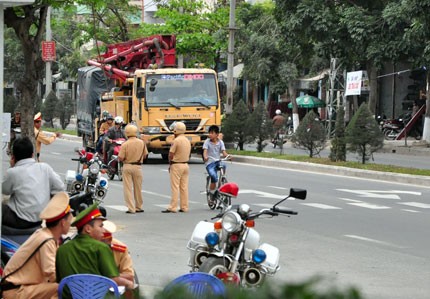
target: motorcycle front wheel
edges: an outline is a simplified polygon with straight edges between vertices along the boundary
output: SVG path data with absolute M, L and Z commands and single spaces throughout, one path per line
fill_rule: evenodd
M 214 276 L 215 276 L 221 273 L 229 272 L 228 266 L 228 260 L 222 258 L 216 257 L 209 257 L 205 260 L 204 260 L 199 269 L 199 272 L 202 272 L 210 274 Z

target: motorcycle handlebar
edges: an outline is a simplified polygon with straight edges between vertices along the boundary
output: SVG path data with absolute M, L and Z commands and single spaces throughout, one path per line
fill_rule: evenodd
M 298 213 L 298 212 L 284 208 L 285 207 L 274 207 L 273 210 L 274 212 L 279 213 L 291 215 L 297 215 Z
M 70 160 L 75 161 L 80 161 L 80 158 L 73 158 Z

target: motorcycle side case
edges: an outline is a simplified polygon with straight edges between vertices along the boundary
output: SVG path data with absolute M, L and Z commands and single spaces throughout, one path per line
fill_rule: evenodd
M 197 247 L 202 246 L 206 246 L 206 243 L 205 238 L 208 233 L 214 231 L 214 224 L 210 222 L 202 221 L 200 221 L 195 227 L 190 240 L 188 243 L 187 247 L 190 251 L 190 258 L 189 262 L 190 264 L 194 264 L 194 258 L 196 251 Z
M 275 274 L 279 269 L 279 263 L 280 255 L 279 250 L 278 248 L 267 243 L 264 243 L 259 246 L 259 250 L 260 249 L 264 250 L 266 254 L 266 258 L 264 262 L 260 265 L 263 267 L 267 269 L 269 275 L 271 274 Z
M 66 190 L 69 192 L 70 192 L 74 191 L 72 189 L 73 184 L 76 179 L 76 171 L 71 170 L 67 170 L 65 177 Z

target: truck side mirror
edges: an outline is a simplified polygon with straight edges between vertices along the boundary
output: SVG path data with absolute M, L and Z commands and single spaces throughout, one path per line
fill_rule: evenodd
M 139 87 L 137 91 L 137 95 L 136 93 L 137 98 L 142 99 L 140 98 L 144 98 L 145 94 L 145 88 L 141 87 Z

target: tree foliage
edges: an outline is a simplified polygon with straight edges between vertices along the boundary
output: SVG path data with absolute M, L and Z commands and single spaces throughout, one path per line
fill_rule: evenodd
M 325 148 L 326 144 L 326 132 L 324 126 L 319 119 L 316 113 L 311 110 L 306 115 L 301 122 L 291 139 L 292 143 L 297 147 L 308 151 L 310 157 L 317 155 Z
M 154 34 L 175 34 L 177 39 L 177 53 L 184 55 L 184 65 L 188 67 L 194 67 L 196 63 L 203 63 L 208 67 L 215 68 L 220 60 L 220 55 L 226 52 L 227 46 L 227 32 L 225 29 L 228 25 L 228 20 L 229 12 L 227 6 L 216 6 L 214 12 L 203 0 L 172 0 L 159 6 L 155 16 L 165 23 L 161 24 L 143 24 L 137 33 L 142 36 L 148 36 Z
M 222 130 L 225 137 L 224 139 L 227 141 L 231 140 L 237 144 L 240 150 L 244 150 L 244 144 L 249 141 L 250 127 L 249 129 L 248 123 L 250 115 L 248 108 L 245 104 L 243 100 L 239 100 L 234 107 L 232 113 L 226 116 L 222 123 Z
M 346 139 L 348 152 L 349 151 L 358 153 L 362 163 L 365 164 L 375 151 L 383 147 L 384 137 L 376 121 L 365 103 L 362 104 L 351 120 L 346 129 Z
M 334 138 L 331 141 L 331 150 L 329 155 L 330 161 L 346 161 L 346 150 L 345 129 L 345 125 L 344 114 L 345 116 L 344 106 L 339 106 L 336 111 L 335 134 Z
M 43 119 L 47 122 L 50 123 L 51 127 L 53 127 L 53 120 L 55 116 L 58 102 L 58 99 L 54 91 L 51 91 L 47 96 L 44 102 L 41 110 Z
M 267 141 L 270 137 L 273 131 L 273 125 L 267 110 L 266 111 L 265 103 L 262 101 L 258 103 L 258 104 L 254 110 L 251 114 L 247 124 L 250 131 L 251 129 L 250 136 L 257 142 L 257 151 L 262 152 L 264 148 L 268 143 Z

